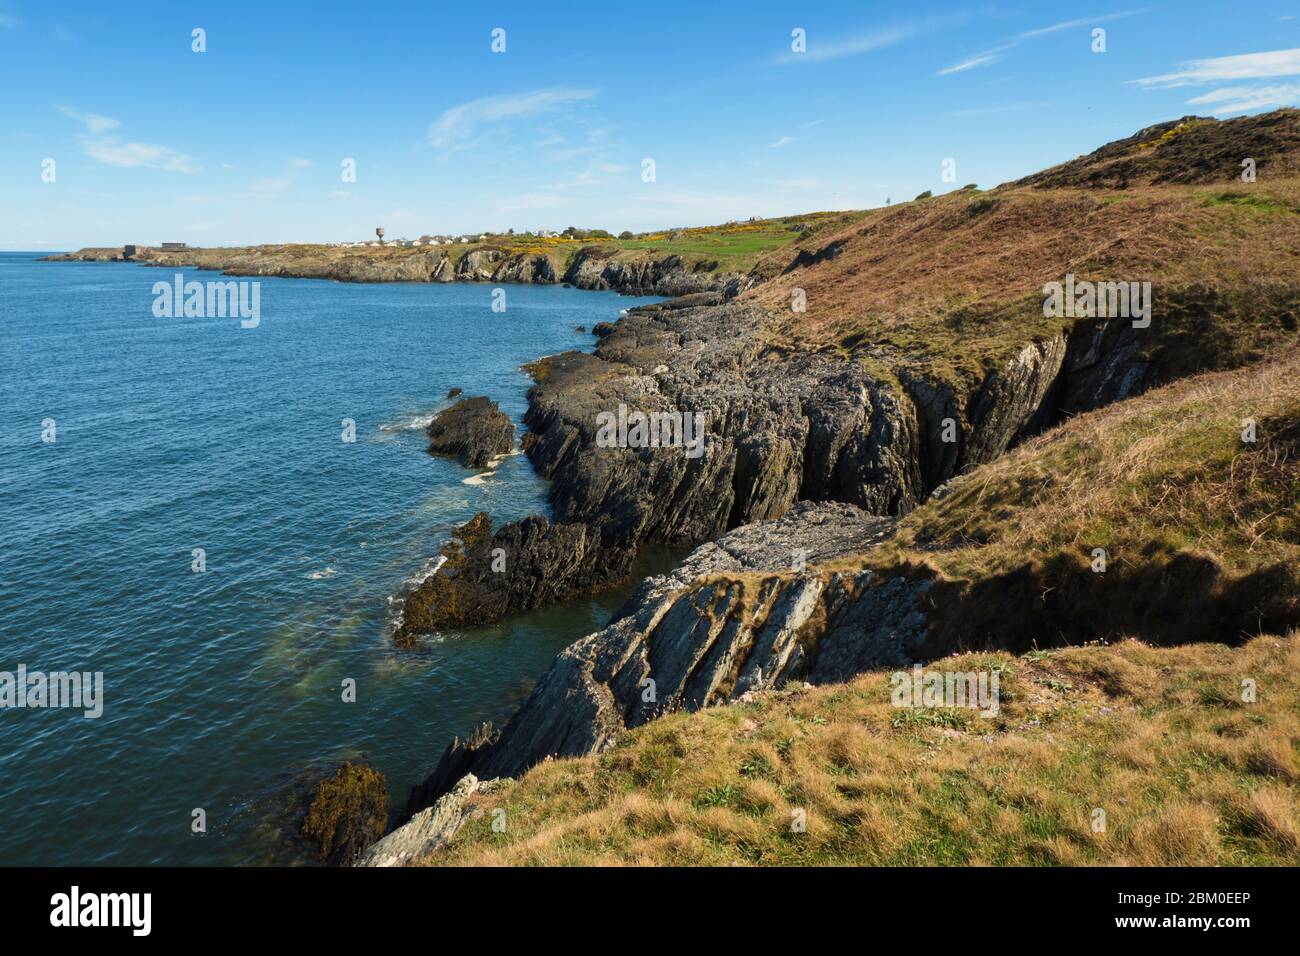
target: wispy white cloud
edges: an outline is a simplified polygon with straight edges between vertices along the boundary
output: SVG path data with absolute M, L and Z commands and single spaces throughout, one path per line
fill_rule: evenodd
M 942 76 L 962 72 L 979 67 L 993 64 L 1001 60 L 1010 46 L 1003 46 L 985 52 L 976 54 L 950 66 L 938 71 L 938 75 Z
M 15 16 L 3 13 L 0 13 L 0 28 L 5 29 L 15 29 L 21 24 L 21 20 Z
M 83 124 L 91 134 L 102 134 L 121 125 L 119 120 L 97 114 L 80 112 L 70 107 L 60 105 L 55 108 L 65 115 Z
M 1149 88 L 1170 88 L 1194 85 L 1207 85 L 1213 82 L 1296 75 L 1300 73 L 1300 48 L 1289 49 L 1194 60 L 1182 63 L 1176 72 L 1133 80 L 1133 84 Z
M 894 46 L 910 39 L 940 30 L 968 20 L 968 15 L 960 14 L 912 21 L 878 29 L 864 34 L 823 42 L 812 36 L 807 38 L 805 53 L 786 52 L 775 59 L 779 63 L 820 62 L 868 53 Z
M 551 162 L 560 162 L 605 154 L 609 148 L 609 130 L 604 127 L 596 127 L 587 130 L 581 142 L 573 143 L 563 135 L 553 132 L 538 144 L 538 148 L 545 150 L 545 158 Z
M 1283 107 L 1300 103 L 1300 84 L 1283 84 L 1271 86 L 1240 86 L 1219 88 L 1185 101 L 1190 105 L 1200 106 L 1211 105 L 1213 115 L 1219 116 L 1259 109 Z
M 312 167 L 313 163 L 310 159 L 294 157 L 289 160 L 291 166 L 299 169 Z
M 1030 39 L 1070 29 L 1126 18 L 1145 13 L 1145 10 L 1132 10 L 1107 14 L 1090 18 L 1081 18 L 1060 22 L 1049 26 L 1023 32 L 1017 36 L 1021 39 Z
M 771 149 L 784 147 L 794 142 L 794 138 L 785 134 L 767 146 Z
M 97 114 L 81 112 L 68 106 L 56 106 L 58 111 L 82 124 L 87 132 L 79 138 L 83 150 L 89 157 L 106 165 L 122 168 L 154 168 L 172 172 L 191 173 L 196 172 L 201 168 L 193 157 L 161 145 L 139 142 L 121 142 L 119 138 L 106 134 L 122 125 L 119 120 Z
M 1140 9 L 1103 14 L 1093 17 L 1073 19 L 1018 33 L 1003 44 L 987 51 L 975 54 L 952 65 L 939 70 L 936 75 L 943 76 L 964 72 L 969 70 L 994 64 L 1001 61 L 1005 54 L 1020 43 L 1067 30 L 1130 17 L 1145 13 L 1145 10 Z
M 473 100 L 448 109 L 429 127 L 428 140 L 435 149 L 444 150 L 463 148 L 470 144 L 476 131 L 483 126 L 559 112 L 578 102 L 595 97 L 597 90 L 555 87 L 517 94 L 489 96 Z
M 121 168 L 134 168 L 139 167 L 154 168 L 172 172 L 190 173 L 197 172 L 200 168 L 192 157 L 160 145 L 135 142 L 122 143 L 105 139 L 98 140 L 88 139 L 83 142 L 83 148 L 90 157 L 104 164 Z

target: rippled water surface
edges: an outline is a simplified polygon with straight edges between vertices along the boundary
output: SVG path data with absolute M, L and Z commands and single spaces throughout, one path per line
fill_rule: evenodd
M 278 832 L 277 806 L 305 769 L 362 753 L 385 774 L 395 803 L 432 768 L 445 743 L 484 718 L 505 718 L 562 646 L 604 623 L 624 592 L 429 641 L 419 652 L 397 652 L 388 641 L 396 593 L 435 556 L 451 527 L 483 509 L 501 521 L 544 510 L 545 485 L 518 454 L 480 481 L 454 461 L 427 456 L 422 428 L 452 386 L 494 398 L 519 424 L 529 380 L 518 366 L 540 356 L 593 343 L 574 327 L 611 319 L 639 299 L 553 287 L 507 286 L 507 312 L 493 313 L 489 285 L 352 284 L 260 278 L 261 325 L 247 330 L 232 320 L 153 317 L 153 283 L 174 273 L 125 263 L 41 263 L 31 254 L 0 253 L 0 669 L 103 671 L 105 706 L 98 721 L 69 710 L 0 709 L 0 863 L 232 863 L 294 860 Z M 191 834 L 193 809 L 206 810 L 208 833 Z M 341 702 L 344 679 L 357 681 L 357 702 Z M 190 570 L 196 547 L 206 552 L 207 572 Z M 356 442 L 342 441 L 343 419 L 356 421 Z M 55 420 L 56 442 L 41 441 L 45 419 Z

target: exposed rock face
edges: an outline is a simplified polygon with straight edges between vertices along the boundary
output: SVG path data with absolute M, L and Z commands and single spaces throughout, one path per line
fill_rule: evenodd
M 627 294 L 672 296 L 712 291 L 730 298 L 751 285 L 753 280 L 737 273 L 719 273 L 714 262 L 687 262 L 677 255 L 653 256 L 597 246 L 580 247 L 564 263 L 565 253 L 546 254 L 513 252 L 506 249 L 476 246 L 454 254 L 445 247 L 409 249 L 398 247 L 351 252 L 337 249 L 314 252 L 295 247 L 267 246 L 232 249 L 193 249 L 173 252 L 138 246 L 134 261 L 165 268 L 193 267 L 216 270 L 234 276 L 289 276 L 332 279 L 344 282 L 479 282 L 545 284 L 561 283 L 583 289 L 612 290 Z M 86 249 L 47 258 L 54 261 L 118 261 L 124 259 L 123 247 Z
M 344 762 L 333 775 L 322 780 L 317 787 L 301 828 L 301 835 L 318 848 L 321 861 L 329 865 L 349 865 L 355 862 L 366 848 L 382 835 L 387 823 L 387 793 L 382 773 L 362 764 Z
M 426 429 L 430 439 L 429 452 L 436 454 L 455 454 L 465 467 L 484 468 L 494 457 L 508 453 L 513 449 L 515 429 L 508 416 L 501 412 L 497 404 L 483 395 L 464 399 L 439 413 Z
M 675 296 L 721 290 L 730 298 L 753 283 L 744 276 L 735 273 L 716 275 L 705 269 L 689 269 L 680 256 L 671 255 L 661 259 L 629 259 L 607 254 L 597 247 L 580 250 L 564 274 L 563 281 L 579 288 L 596 290 L 609 289 L 635 294 L 653 294 Z
M 420 634 L 493 621 L 511 612 L 555 603 L 575 591 L 588 592 L 626 578 L 633 555 L 629 549 L 610 548 L 602 544 L 599 530 L 584 524 L 553 524 L 539 515 L 506 525 L 493 534 L 488 514 L 482 511 L 458 530 L 443 551 L 441 567 L 405 596 L 401 622 L 393 638 L 400 646 L 410 646 Z
M 1115 344 L 1098 345 L 1094 328 L 1029 344 L 998 369 L 970 382 L 939 381 L 907 368 L 898 368 L 897 383 L 876 378 L 858 358 L 829 352 L 788 352 L 764 344 L 766 313 L 734 304 L 710 307 L 634 309 L 615 324 L 595 327 L 600 340 L 593 354 L 569 352 L 535 363 L 523 446 L 539 473 L 552 481 L 550 496 L 556 523 L 594 529 L 608 565 L 623 571 L 642 542 L 694 546 L 741 525 L 780 517 L 802 500 L 842 501 L 880 516 L 906 513 L 952 475 L 997 457 L 1016 441 L 1052 422 L 1063 406 L 1074 412 L 1148 385 L 1149 375 L 1134 376 L 1135 359 L 1111 364 L 1094 356 Z M 653 447 L 603 447 L 597 440 L 601 416 L 619 416 L 621 406 L 627 412 L 679 414 L 701 426 L 702 452 L 692 455 L 685 441 Z M 548 568 L 547 590 L 559 598 L 588 586 L 592 578 L 585 561 L 567 565 L 579 576 L 566 581 L 562 568 Z M 515 605 L 508 599 L 472 603 L 478 613 L 507 613 L 537 604 Z M 535 600 L 530 590 L 515 594 Z
M 463 777 L 433 804 L 417 813 L 408 821 L 371 846 L 366 851 L 355 865 L 370 867 L 403 866 L 440 848 L 450 841 L 474 813 L 469 801 L 480 789 L 480 780 L 471 774 Z
M 454 741 L 429 779 L 412 793 L 406 812 L 417 813 L 467 774 L 514 777 L 548 756 L 576 756 L 601 750 L 625 731 L 672 709 L 695 709 L 735 699 L 751 690 L 778 686 L 795 677 L 816 682 L 842 680 L 871 666 L 903 665 L 925 634 L 926 620 L 918 605 L 929 584 L 898 581 L 875 582 L 869 572 L 825 573 L 812 565 L 863 550 L 889 534 L 893 519 L 869 515 L 851 504 L 801 503 L 779 520 L 745 526 L 697 549 L 669 575 L 647 579 L 605 628 L 564 650 L 499 735 L 486 726 L 465 743 Z

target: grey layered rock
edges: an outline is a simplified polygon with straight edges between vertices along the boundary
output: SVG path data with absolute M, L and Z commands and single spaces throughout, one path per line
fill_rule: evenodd
M 471 774 L 463 777 L 446 793 L 430 806 L 417 813 L 409 820 L 369 847 L 354 865 L 365 867 L 381 867 L 404 866 L 445 846 L 472 816 L 471 799 L 479 790 L 479 779 Z
M 1015 441 L 1048 423 L 1055 413 L 1069 345 L 1064 336 L 1030 345 L 964 393 L 915 371 L 901 370 L 898 384 L 874 377 L 860 360 L 829 352 L 792 352 L 767 346 L 762 334 L 769 315 L 738 305 L 632 310 L 616 324 L 596 327 L 600 340 L 593 354 L 569 352 L 535 363 L 523 447 L 540 474 L 552 481 L 550 496 L 556 525 L 581 525 L 594 529 L 612 567 L 626 568 L 642 542 L 695 546 L 742 525 L 780 517 L 802 500 L 842 501 L 878 515 L 899 515 L 913 508 L 935 487 L 958 472 L 996 457 Z M 684 442 L 653 447 L 601 447 L 596 438 L 601 418 L 621 412 L 680 416 L 701 424 L 703 453 L 690 454 Z M 565 581 L 563 568 L 545 568 L 549 589 L 560 598 L 590 585 L 590 574 L 569 562 L 582 578 Z M 505 601 L 496 603 L 503 615 L 526 607 Z
M 661 259 L 625 259 L 596 247 L 581 249 L 563 275 L 563 281 L 583 289 L 597 290 L 610 289 L 633 294 L 678 296 L 722 290 L 729 299 L 751 285 L 753 280 L 736 273 L 717 274 L 705 269 L 688 269 L 680 256 L 670 255 Z
M 498 734 L 486 726 L 464 744 L 457 741 L 446 752 L 433 775 L 413 792 L 406 812 L 417 813 L 468 772 L 483 777 L 516 776 L 547 757 L 573 757 L 601 751 L 626 731 L 673 709 L 692 710 L 733 700 L 749 691 L 777 687 L 793 679 L 829 682 L 876 666 L 902 666 L 910 661 L 909 651 L 924 638 L 926 621 L 920 605 L 927 583 L 875 581 L 870 571 L 827 573 L 816 563 L 863 551 L 889 535 L 895 522 L 844 503 L 804 503 L 776 521 L 747 525 L 696 549 L 669 574 L 645 580 L 607 627 L 575 643 L 559 655 L 522 706 Z

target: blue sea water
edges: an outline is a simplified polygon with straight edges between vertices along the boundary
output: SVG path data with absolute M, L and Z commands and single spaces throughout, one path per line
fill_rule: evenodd
M 258 327 L 220 318 L 154 318 L 152 285 L 175 272 L 125 263 L 45 263 L 35 254 L 0 252 L 0 671 L 102 671 L 104 715 L 88 720 L 75 710 L 0 709 L 0 864 L 216 864 L 302 861 L 284 829 L 285 794 L 312 769 L 362 754 L 386 775 L 394 805 L 433 767 L 447 741 L 483 720 L 506 718 L 560 648 L 601 625 L 625 595 L 619 591 L 491 626 L 437 636 L 417 651 L 397 651 L 389 638 L 399 594 L 437 553 L 451 528 L 483 509 L 502 521 L 545 510 L 545 484 L 518 453 L 480 481 L 454 461 L 428 456 L 422 428 L 453 386 L 492 397 L 519 424 L 529 383 L 521 363 L 593 341 L 574 327 L 611 319 L 640 299 L 554 287 L 509 286 L 505 313 L 491 311 L 491 286 L 347 283 L 262 277 Z M 191 832 L 195 809 L 206 813 L 207 833 Z M 356 442 L 343 441 L 344 419 L 356 421 Z M 192 571 L 196 547 L 206 553 L 206 572 Z M 356 681 L 356 702 L 341 700 L 348 677 Z M 218 275 L 188 270 L 185 278 L 208 282 Z M 54 442 L 42 441 L 46 419 L 54 420 Z

